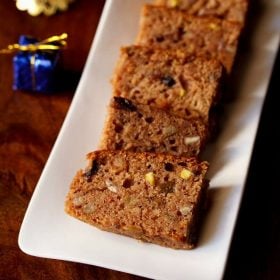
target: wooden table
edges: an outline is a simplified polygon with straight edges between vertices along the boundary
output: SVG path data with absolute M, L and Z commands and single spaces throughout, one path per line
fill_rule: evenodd
M 42 39 L 55 34 L 65 32 L 69 33 L 68 48 L 64 52 L 64 66 L 67 71 L 67 76 L 71 83 L 66 83 L 63 92 L 47 96 L 41 94 L 12 91 L 12 55 L 0 55 L 0 62 L 0 279 L 135 279 L 142 278 L 114 271 L 87 265 L 45 259 L 28 256 L 20 251 L 17 244 L 18 232 L 27 206 L 35 186 L 53 145 L 71 101 L 85 62 L 97 25 L 104 4 L 104 0 L 77 0 L 68 11 L 51 17 L 31 17 L 27 13 L 16 10 L 14 1 L 0 1 L 0 48 L 15 42 L 21 34 L 29 34 Z M 279 138 L 274 131 L 280 126 L 275 120 L 279 119 L 276 99 L 279 92 L 274 92 L 280 68 L 280 59 L 278 58 L 273 81 L 267 98 L 257 139 L 245 193 L 230 253 L 225 275 L 225 279 L 279 279 L 280 275 L 279 263 L 280 257 L 279 205 L 280 191 L 278 182 L 279 164 L 272 166 L 272 160 L 279 155 Z

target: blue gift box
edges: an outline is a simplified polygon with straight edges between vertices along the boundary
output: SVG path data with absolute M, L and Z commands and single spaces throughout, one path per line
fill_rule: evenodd
M 54 79 L 57 66 L 59 58 L 59 51 L 55 50 L 38 50 L 34 51 L 19 51 L 13 58 L 14 75 L 13 90 L 21 90 L 41 92 L 51 92 L 55 90 L 55 83 Z M 27 36 L 22 35 L 19 39 L 19 45 L 23 46 L 31 44 L 35 44 L 39 41 L 37 39 Z

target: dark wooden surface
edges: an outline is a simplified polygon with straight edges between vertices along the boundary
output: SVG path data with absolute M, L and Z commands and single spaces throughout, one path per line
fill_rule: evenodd
M 64 52 L 63 62 L 70 82 L 66 83 L 62 92 L 50 95 L 35 94 L 12 91 L 12 55 L 0 55 L 0 62 L 0 279 L 143 279 L 123 273 L 81 264 L 38 258 L 26 255 L 19 250 L 17 243 L 18 232 L 27 206 L 35 186 L 56 138 L 71 101 L 91 44 L 104 3 L 100 0 L 77 0 L 68 11 L 48 18 L 43 16 L 33 18 L 26 13 L 16 10 L 14 1 L 0 1 L 0 48 L 17 41 L 19 35 L 28 34 L 42 39 L 55 34 L 65 32 L 69 34 L 68 47 Z M 274 131 L 280 126 L 275 120 L 279 119 L 277 112 L 278 105 L 277 100 L 277 78 L 280 64 L 278 59 L 273 80 L 267 98 L 257 139 L 245 193 L 225 273 L 225 279 L 280 279 L 280 238 L 279 209 L 280 187 L 278 182 L 279 164 L 272 165 L 273 159 L 279 157 L 278 145 L 280 139 Z

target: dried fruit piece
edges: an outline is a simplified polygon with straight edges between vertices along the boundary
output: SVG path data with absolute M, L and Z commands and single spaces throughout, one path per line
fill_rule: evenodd
M 173 164 L 172 164 L 168 162 L 164 164 L 164 166 L 165 170 L 170 172 L 174 171 L 174 167 Z
M 156 185 L 155 184 L 155 177 L 153 172 L 149 172 L 145 174 L 145 178 L 146 182 L 152 186 Z
M 164 41 L 164 36 L 162 35 L 160 35 L 156 37 L 156 41 L 159 42 L 159 43 Z
M 195 143 L 200 141 L 200 137 L 198 136 L 193 136 L 191 137 L 185 137 L 184 140 L 184 144 L 187 145 Z
M 123 187 L 126 188 L 130 188 L 132 186 L 134 182 L 133 183 L 133 179 L 127 178 L 123 181 Z
M 92 176 L 96 174 L 98 171 L 100 166 L 97 160 L 94 160 L 92 163 L 92 167 L 84 173 L 84 175 L 89 183 L 90 179 L 91 181 Z
M 163 76 L 161 80 L 162 82 L 162 83 L 169 87 L 173 87 L 171 86 L 175 85 L 176 81 L 170 76 L 164 76 L 164 78 Z
M 187 169 L 183 169 L 180 174 L 180 177 L 183 179 L 187 180 L 191 177 L 193 173 L 189 170 Z
M 132 112 L 137 110 L 137 107 L 129 100 L 125 98 L 120 97 L 116 97 L 115 95 L 114 100 L 114 102 L 117 109 L 120 109 L 130 111 Z
M 184 97 L 186 94 L 187 93 L 185 89 L 181 88 L 179 92 L 179 96 L 182 97 Z
M 117 193 L 117 186 L 113 184 L 114 183 L 110 180 L 106 180 L 105 183 L 108 189 L 112 192 Z

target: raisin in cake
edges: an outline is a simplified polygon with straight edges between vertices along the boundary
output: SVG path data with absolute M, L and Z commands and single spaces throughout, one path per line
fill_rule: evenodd
M 125 151 L 99 151 L 88 154 L 89 166 L 84 170 L 78 171 L 73 181 L 66 200 L 65 208 L 66 212 L 74 217 L 101 229 L 125 235 L 148 242 L 179 249 L 190 249 L 194 247 L 198 236 L 197 232 L 208 185 L 205 175 L 208 168 L 208 162 L 198 162 L 196 159 L 151 153 L 132 153 Z
M 114 95 L 124 97 L 141 104 L 146 104 L 154 108 L 159 108 L 164 109 L 175 115 L 182 117 L 194 116 L 201 116 L 207 123 L 208 121 L 211 108 L 216 104 L 219 97 L 223 76 L 223 66 L 215 59 L 208 59 L 196 57 L 181 50 L 171 50 L 138 46 L 129 46 L 121 49 L 121 55 L 115 71 L 113 79 L 113 91 Z
M 182 48 L 188 52 L 192 52 L 197 55 L 201 55 L 218 59 L 225 67 L 228 73 L 230 73 L 232 68 L 237 50 L 238 42 L 242 27 L 242 25 L 213 17 L 197 17 L 189 15 L 183 11 L 176 9 L 172 9 L 162 6 L 145 5 L 142 10 L 140 27 L 140 31 L 137 38 L 137 44 L 139 44 L 156 47 L 173 48 Z
M 207 127 L 201 119 L 193 118 L 188 120 L 174 116 L 160 109 L 153 109 L 147 105 L 134 104 L 130 100 L 120 97 L 113 97 L 108 112 L 107 120 L 104 129 L 100 149 L 117 150 L 122 149 L 132 151 L 142 152 L 149 151 L 174 154 L 174 155 L 197 156 L 204 147 L 208 133 Z

